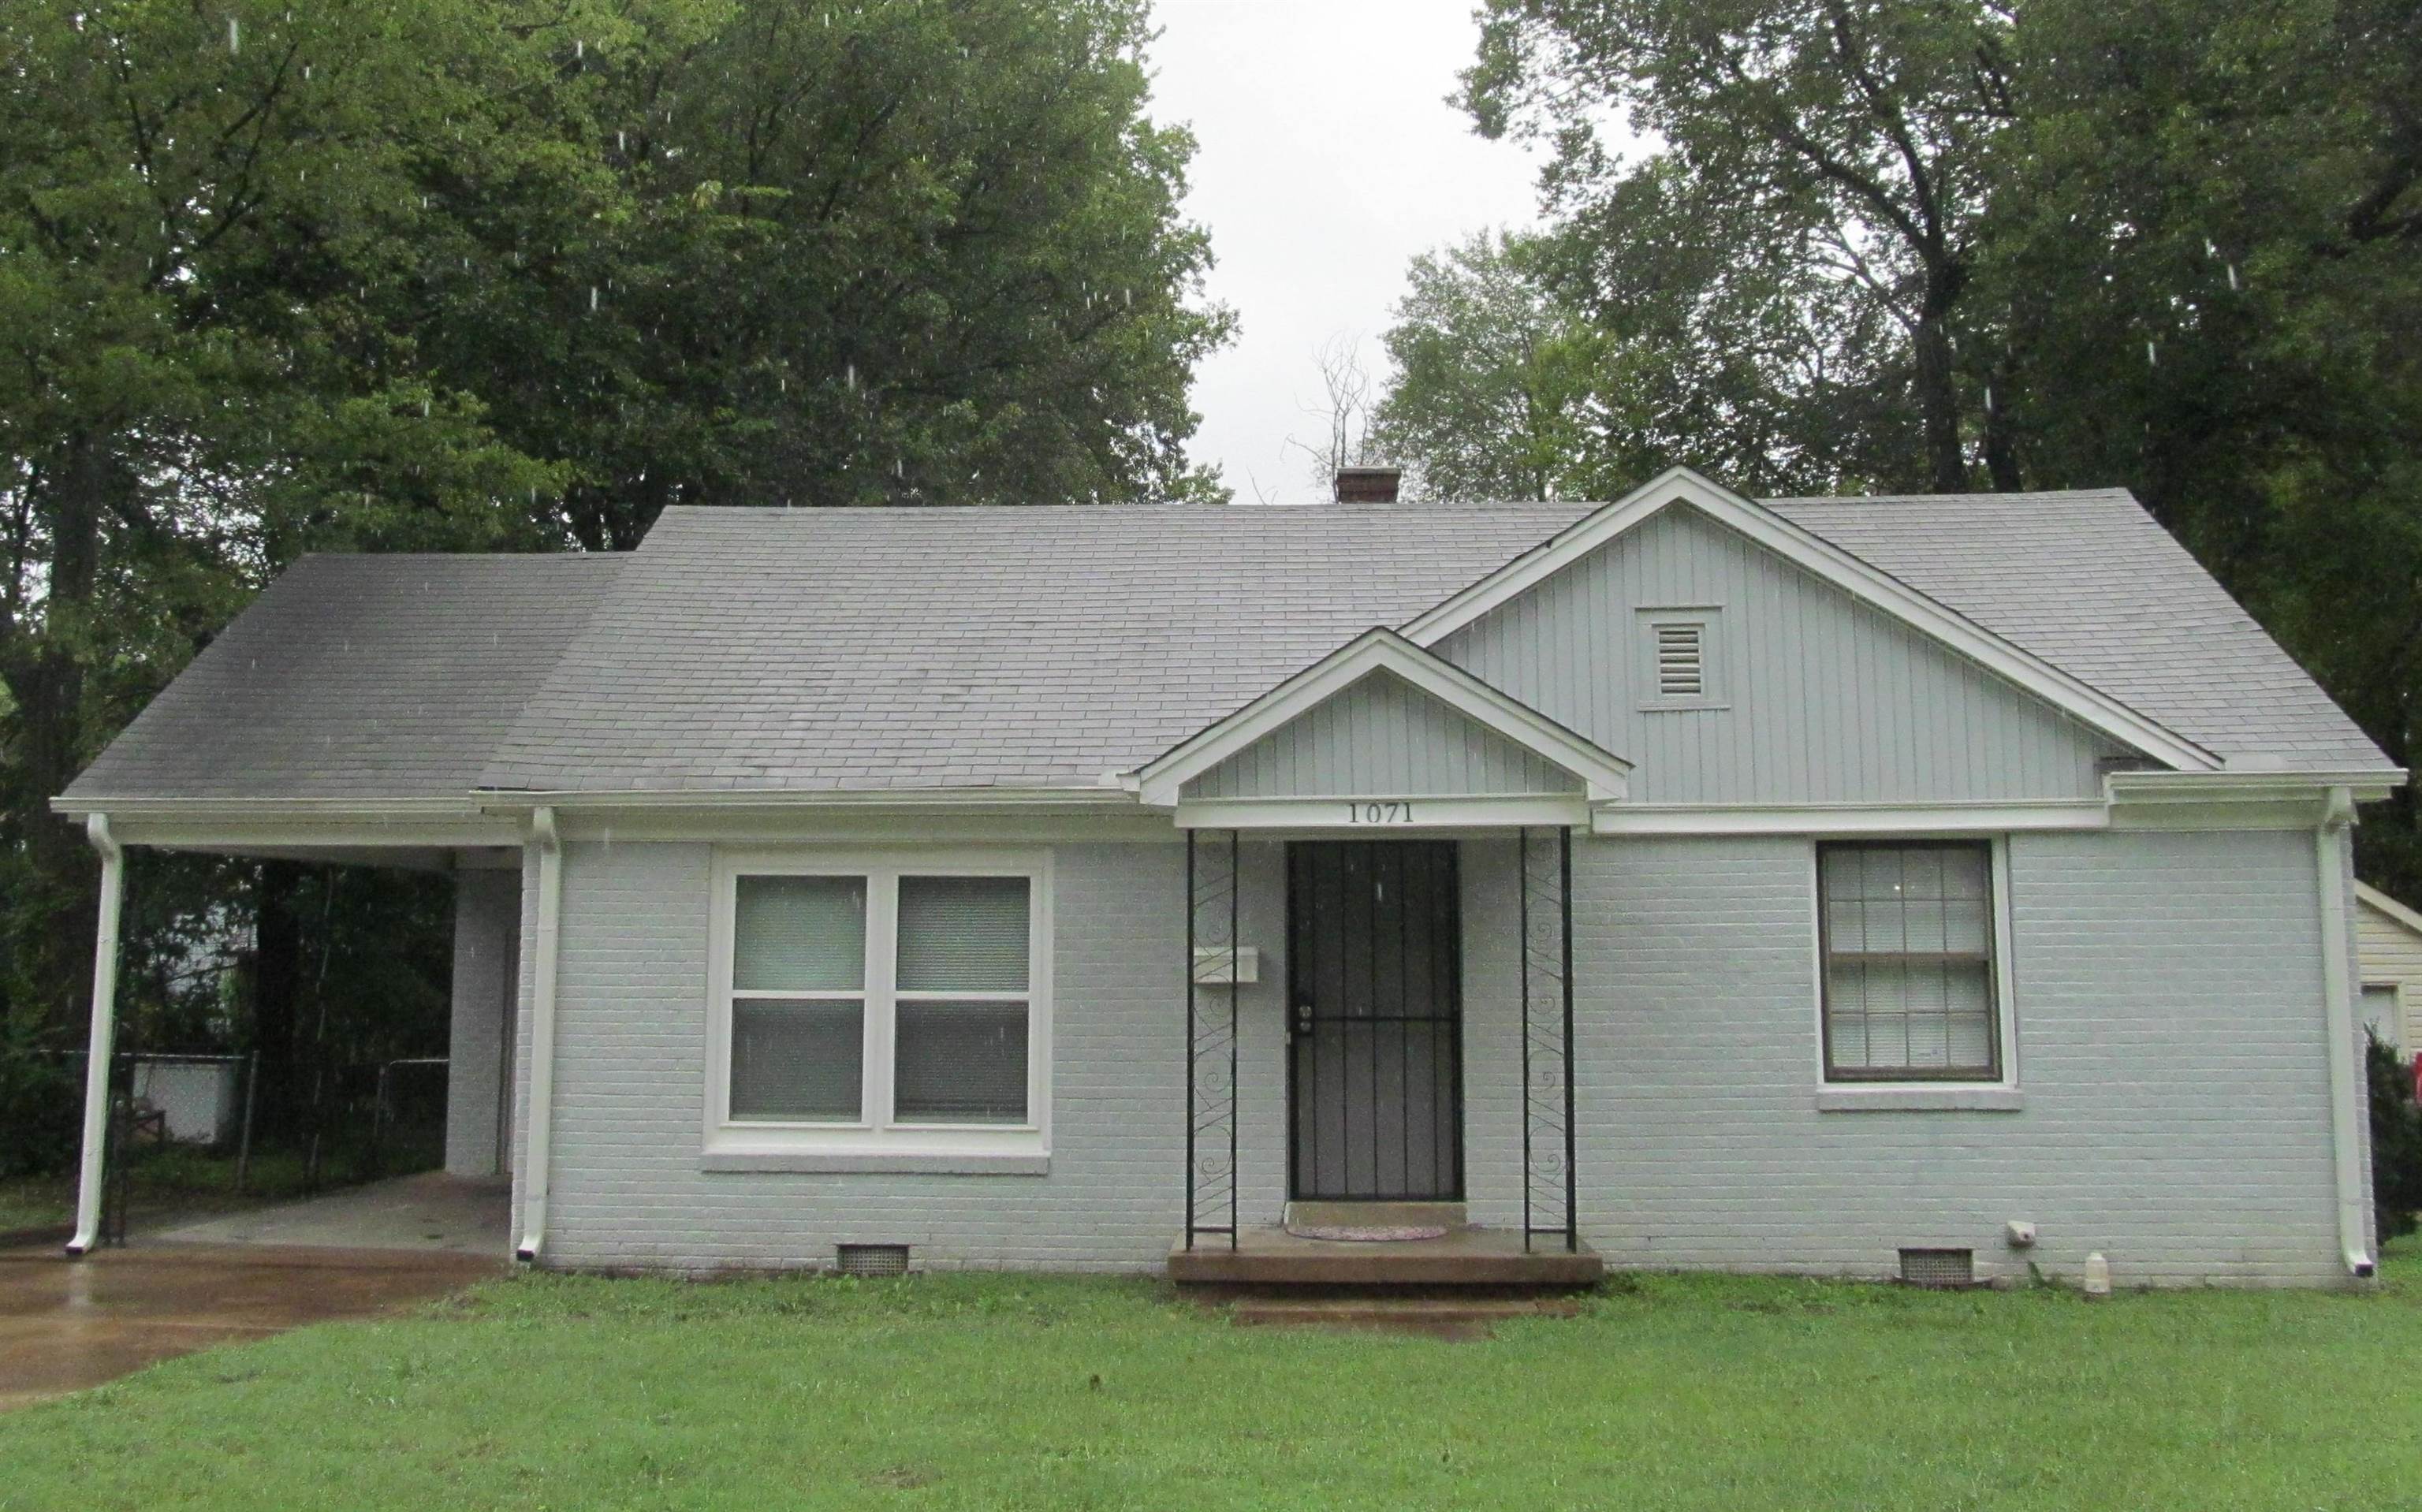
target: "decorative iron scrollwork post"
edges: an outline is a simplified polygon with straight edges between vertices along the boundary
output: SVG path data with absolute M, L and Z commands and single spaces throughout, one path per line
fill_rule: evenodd
M 1542 1235 L 1561 1236 L 1567 1251 L 1579 1251 L 1573 1049 L 1574 1030 L 1570 828 L 1534 831 L 1525 827 L 1520 833 L 1519 933 L 1522 1035 L 1522 1127 L 1525 1249 Z
M 1196 830 L 1187 835 L 1187 893 L 1186 985 L 1187 1035 L 1186 1248 L 1194 1249 L 1199 1235 L 1226 1235 L 1233 1250 L 1238 1243 L 1238 922 L 1240 891 L 1238 833 L 1231 829 L 1226 845 L 1199 843 Z

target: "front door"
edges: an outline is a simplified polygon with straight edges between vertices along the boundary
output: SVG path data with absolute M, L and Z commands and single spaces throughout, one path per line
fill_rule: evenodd
M 1289 846 L 1291 1196 L 1307 1200 L 1458 1200 L 1462 1198 L 1459 909 L 1456 849 L 1451 841 L 1302 842 Z

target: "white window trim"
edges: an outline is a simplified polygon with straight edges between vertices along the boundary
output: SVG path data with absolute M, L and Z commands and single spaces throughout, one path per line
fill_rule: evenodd
M 779 849 L 717 849 L 713 873 L 707 982 L 703 1154 L 707 1157 L 874 1157 L 941 1158 L 976 1166 L 996 1158 L 1007 1169 L 1025 1169 L 1049 1153 L 1053 936 L 1051 853 L 1040 848 L 889 848 L 878 850 L 786 847 Z M 1018 1126 L 886 1122 L 892 1101 L 898 878 L 902 876 L 1024 876 L 1030 881 L 1028 1123 Z M 867 969 L 862 993 L 867 1003 L 861 1109 L 868 1116 L 858 1123 L 735 1121 L 730 1117 L 732 949 L 737 879 L 744 875 L 841 875 L 867 878 Z M 960 995 L 916 993 L 918 1001 L 957 995 L 998 1000 L 1003 994 Z
M 1644 712 L 1723 710 L 1729 707 L 1722 664 L 1722 605 L 1639 606 L 1635 612 L 1636 658 L 1641 679 L 1639 707 Z M 1659 628 L 1671 625 L 1691 625 L 1699 629 L 1701 690 L 1694 695 L 1670 696 L 1660 691 L 1657 640 Z
M 2021 1106 L 2017 1023 L 2019 1016 L 2012 954 L 2013 929 L 2007 837 L 1989 836 L 1996 1007 L 2000 1074 L 1999 1079 L 1833 1081 L 1827 1078 L 1820 846 L 1834 839 L 1873 843 L 1905 842 L 1909 843 L 1974 843 L 1976 836 L 1931 833 L 1881 835 L 1864 833 L 1811 837 L 1806 853 L 1812 968 L 1813 1079 L 1819 1111 L 1912 1110 L 2017 1110 Z

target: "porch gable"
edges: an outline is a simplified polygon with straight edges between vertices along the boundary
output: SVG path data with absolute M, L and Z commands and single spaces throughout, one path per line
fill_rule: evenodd
M 1621 798 L 1628 786 L 1630 764 L 1385 629 L 1375 629 L 1138 770 L 1130 778 L 1143 803 L 1177 809 L 1180 825 L 1350 827 L 1369 823 L 1414 827 L 1584 822 L 1587 804 Z

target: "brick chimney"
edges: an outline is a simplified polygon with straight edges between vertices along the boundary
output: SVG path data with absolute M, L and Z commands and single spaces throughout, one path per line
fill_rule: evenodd
M 1334 494 L 1336 502 L 1386 504 L 1397 502 L 1402 471 L 1398 466 L 1344 466 L 1335 474 Z

